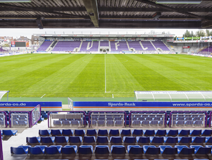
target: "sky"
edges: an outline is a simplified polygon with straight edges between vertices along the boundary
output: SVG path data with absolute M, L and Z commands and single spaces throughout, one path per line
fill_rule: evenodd
M 73 34 L 71 33 L 78 34 L 76 33 L 85 34 L 100 34 L 98 33 L 107 34 L 122 34 L 129 33 L 127 34 L 144 33 L 148 33 L 153 30 L 154 31 L 157 33 L 162 33 L 163 31 L 168 32 L 171 34 L 175 34 L 175 36 L 182 37 L 186 30 L 193 31 L 195 34 L 198 29 L 96 29 L 98 28 L 90 29 L 62 29 L 64 28 L 58 29 L 29 29 L 25 28 L 23 29 L 0 29 L 0 36 L 8 36 L 16 38 L 18 38 L 21 36 L 25 36 L 29 38 L 31 38 L 31 35 L 34 34 Z

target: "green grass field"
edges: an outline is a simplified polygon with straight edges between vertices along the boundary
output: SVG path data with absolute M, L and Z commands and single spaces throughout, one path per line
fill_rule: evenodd
M 92 54 L 88 55 L 54 54 L 27 54 L 23 55 L 4 57 L 0 57 L 0 90 L 10 90 L 10 97 L 18 97 L 15 99 L 22 97 L 38 97 L 49 98 L 50 101 L 52 97 L 112 97 L 112 93 L 116 97 L 134 97 L 134 90 L 143 91 L 190 91 L 192 90 L 197 91 L 201 90 L 202 91 L 212 90 L 212 59 L 209 58 L 185 55 L 103 55 L 98 55 Z

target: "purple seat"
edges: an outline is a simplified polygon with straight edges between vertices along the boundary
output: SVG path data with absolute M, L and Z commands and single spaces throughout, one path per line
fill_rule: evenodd
M 105 121 L 103 120 L 99 120 L 98 122 L 98 126 L 105 126 Z
M 107 120 L 106 123 L 107 126 L 114 126 L 114 121 L 112 120 Z
M 115 122 L 115 126 L 122 126 L 123 125 L 123 121 L 121 120 L 116 120 Z

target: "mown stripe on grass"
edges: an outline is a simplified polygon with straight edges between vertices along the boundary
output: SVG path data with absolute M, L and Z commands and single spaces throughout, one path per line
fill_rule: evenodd
M 129 63 L 127 59 L 122 55 L 106 55 L 106 61 L 107 65 L 106 70 L 107 80 L 106 78 L 107 86 L 107 92 L 112 93 L 119 93 L 117 94 L 125 93 L 129 93 L 134 94 L 134 91 L 137 90 L 144 90 L 144 89 L 131 73 L 127 70 L 124 66 L 125 63 Z
M 50 57 L 49 55 L 29 55 L 29 54 L 21 57 L 17 57 L 14 59 L 9 59 L 6 61 L 1 61 L 0 64 L 0 73 L 10 71 L 13 69 L 15 69 L 27 66 L 32 64 L 32 63 L 41 61 L 46 60 L 47 57 L 50 61 L 53 57 L 54 59 L 54 56 Z
M 142 60 L 142 63 L 147 66 L 155 70 L 155 72 L 156 72 L 162 75 L 168 79 L 176 83 L 177 85 L 178 86 L 172 85 L 171 84 L 169 88 L 168 85 L 164 85 L 164 90 L 166 87 L 166 90 L 170 89 L 171 90 L 186 90 L 184 91 L 191 90 L 200 90 L 204 89 L 202 88 L 205 82 L 201 80 L 197 79 L 195 79 L 195 84 L 194 81 L 194 77 L 191 75 L 186 71 L 183 70 L 192 70 L 188 67 L 182 66 L 179 64 L 174 64 L 171 65 L 171 61 L 169 60 L 161 60 L 155 59 L 155 56 L 152 56 L 151 59 L 148 60 L 147 58 L 143 59 L 142 56 L 136 55 L 135 54 L 135 58 L 137 61 Z M 190 71 L 190 72 L 194 72 L 195 70 Z M 167 66 L 168 63 L 170 63 L 170 65 Z M 180 68 L 181 68 L 179 71 L 177 70 Z M 207 83 L 206 81 L 206 85 L 208 85 Z
M 104 55 L 90 55 L 92 58 L 86 66 L 81 72 L 69 86 L 66 88 L 72 92 L 87 92 L 87 94 L 84 94 L 86 97 L 96 93 L 103 93 L 105 88 L 104 81 L 105 73 L 104 59 Z M 86 62 L 81 62 L 84 63 Z
M 49 75 L 49 76 L 44 78 L 31 86 L 26 90 L 22 93 L 24 94 L 25 93 L 27 94 L 34 93 L 42 95 L 42 94 L 46 94 L 45 97 L 61 97 L 69 95 L 71 96 L 71 88 L 67 88 L 69 84 L 73 82 L 75 79 L 81 72 L 86 66 L 92 58 L 92 56 L 88 55 L 76 55 L 70 59 L 64 60 L 68 65 L 64 65 L 64 67 L 57 69 L 54 73 Z
M 171 87 L 174 86 L 179 89 L 181 89 L 179 85 L 174 81 L 169 79 L 163 75 L 162 75 L 156 71 L 157 68 L 150 63 L 152 62 L 147 63 L 143 63 L 145 62 L 145 58 L 141 59 L 143 58 L 136 57 L 135 55 L 126 55 L 126 57 L 124 58 L 128 59 L 129 63 L 123 63 L 124 65 L 135 78 L 142 86 L 143 86 L 144 90 L 150 91 L 148 90 L 170 90 L 174 89 Z
M 69 57 L 70 59 L 75 56 L 73 55 L 53 55 L 54 58 L 50 60 L 49 59 L 45 59 L 45 61 L 40 61 L 36 62 L 36 60 L 33 64 L 26 67 L 21 67 L 21 69 L 16 69 L 15 71 L 17 72 L 13 72 L 13 74 L 9 76 L 7 76 L 7 80 L 3 79 L 4 81 L 4 83 L 3 84 L 1 80 L 0 87 L 2 88 L 6 91 L 8 87 L 11 91 L 10 95 L 16 97 L 14 96 L 18 96 L 22 95 L 22 92 L 28 88 L 33 84 L 47 76 L 49 76 L 49 74 L 53 74 L 59 68 L 64 66 L 63 63 L 64 59 L 66 59 Z M 28 96 L 32 95 L 31 96 L 33 95 L 32 93 Z M 65 63 L 65 65 L 69 65 L 67 64 Z M 35 95 L 33 96 L 37 96 L 39 95 Z M 6 84 L 5 82 L 6 80 Z

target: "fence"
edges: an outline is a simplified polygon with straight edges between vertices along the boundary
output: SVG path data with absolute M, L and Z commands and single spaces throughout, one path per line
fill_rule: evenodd
M 169 122 L 170 127 L 174 128 L 181 127 L 185 127 L 198 128 L 202 127 L 201 128 L 207 127 L 207 113 L 203 111 L 174 111 L 170 113 L 170 124 Z
M 116 111 L 118 112 L 110 111 L 100 111 L 102 112 L 96 111 L 92 111 L 90 112 L 89 113 L 89 123 L 90 127 L 111 127 L 109 128 L 114 127 L 125 127 L 126 125 L 126 113 L 123 111 Z
M 31 111 L 31 122 L 30 127 L 34 126 L 40 119 L 41 115 L 41 107 L 42 106 L 38 105 Z
M 165 111 L 131 111 L 130 114 L 129 119 L 130 123 L 130 127 L 135 127 L 146 128 L 150 127 L 159 128 L 165 128 L 166 126 L 166 124 L 167 116 Z
M 85 112 L 83 111 L 62 111 L 58 112 L 54 111 L 50 113 L 49 111 L 48 116 L 48 127 L 51 128 L 63 128 L 78 127 L 85 127 L 86 122 L 85 121 Z
M 6 128 L 7 126 L 7 116 L 6 112 L 2 111 L 0 113 L 0 128 Z
M 2 142 L 2 138 L 0 138 L 0 160 L 3 160 L 3 151 Z M 0 132 L 1 134 L 1 129 Z
M 30 126 L 30 111 L 10 111 L 9 115 L 10 119 L 9 124 L 10 124 L 10 128 L 15 128 L 19 127 L 24 128 L 29 128 Z
M 31 111 L 10 111 L 9 114 L 10 119 L 9 122 L 11 128 L 21 127 L 22 128 L 26 128 L 34 126 L 39 120 L 41 116 L 41 107 L 42 106 L 38 105 Z

